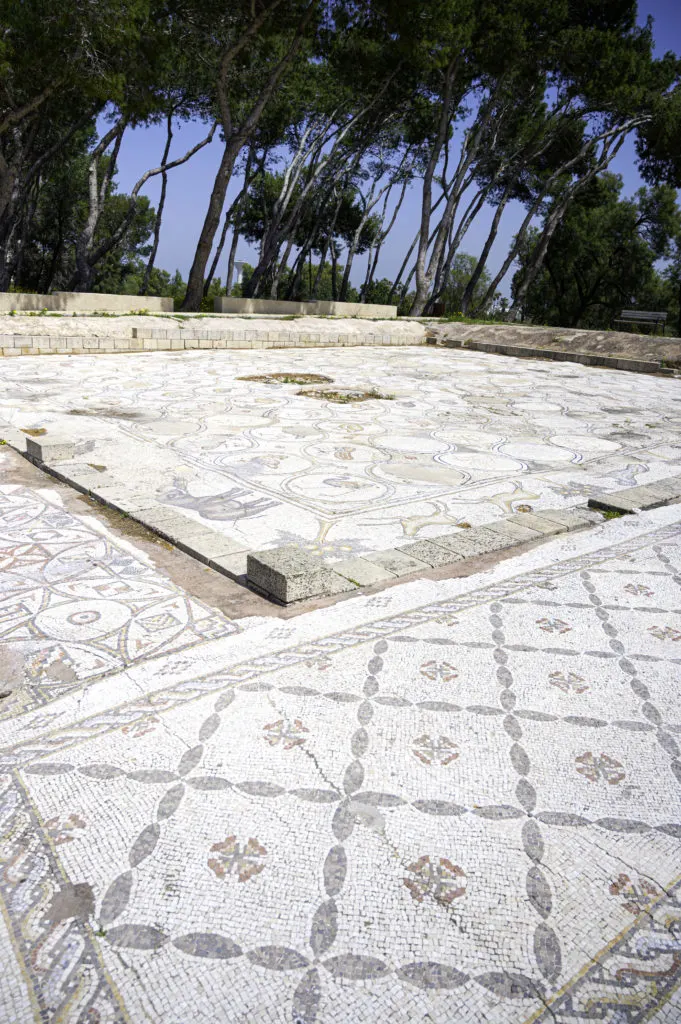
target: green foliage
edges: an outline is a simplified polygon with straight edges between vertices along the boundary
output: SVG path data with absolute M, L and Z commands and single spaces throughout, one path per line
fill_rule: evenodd
M 665 273 L 660 273 L 658 262 L 678 253 L 678 239 L 681 235 L 681 213 L 674 189 L 666 185 L 639 190 L 633 199 L 621 199 L 622 181 L 617 175 L 604 174 L 594 180 L 569 208 L 549 244 L 543 268 L 528 293 L 523 312 L 533 321 L 565 327 L 609 328 L 623 307 L 669 311 L 675 320 L 678 315 L 678 285 L 673 260 Z M 534 231 L 522 253 L 514 284 L 521 279 L 526 265 L 531 261 L 538 231 Z

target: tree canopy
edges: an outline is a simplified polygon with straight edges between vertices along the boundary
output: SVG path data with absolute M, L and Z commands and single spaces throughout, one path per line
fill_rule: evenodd
M 104 0 L 93 4 L 6 0 L 0 37 L 0 288 L 138 288 L 145 293 L 160 280 L 154 269 L 172 171 L 209 144 L 220 150 L 214 180 L 207 192 L 182 305 L 196 310 L 211 291 L 224 246 L 228 244 L 228 289 L 239 237 L 258 244 L 260 254 L 244 287 L 254 296 L 318 294 L 327 281 L 334 297 L 348 297 L 356 258 L 366 254 L 366 272 L 357 292 L 365 299 L 377 291 L 380 259 L 408 192 L 417 197 L 420 209 L 387 296 L 421 314 L 444 300 L 469 315 L 489 309 L 506 274 L 516 268 L 510 317 L 533 309 L 565 247 L 566 223 L 583 235 L 595 217 L 604 240 L 637 225 L 626 246 L 642 276 L 650 253 L 673 266 L 677 251 L 669 233 L 664 252 L 639 220 L 646 203 L 672 203 L 681 182 L 681 60 L 674 54 L 653 56 L 651 23 L 638 26 L 636 0 L 375 0 Z M 165 125 L 165 146 L 125 196 L 114 185 L 121 146 L 133 127 Z M 613 192 L 610 164 L 628 138 L 634 138 L 639 170 L 649 190 L 628 204 Z M 546 298 L 554 316 L 595 317 L 593 301 L 578 312 L 579 288 L 590 290 L 575 260 L 563 253 L 564 295 Z M 492 274 L 488 266 L 505 218 L 521 204 L 521 224 Z M 177 128 L 188 119 L 205 125 L 201 141 L 185 152 L 176 152 Z M 470 227 L 484 215 L 489 229 L 479 254 L 464 256 Z M 153 210 L 142 191 L 150 179 L 160 179 L 160 202 Z M 650 207 L 646 222 L 662 231 L 663 209 Z M 237 180 L 237 197 L 227 205 L 229 185 Z

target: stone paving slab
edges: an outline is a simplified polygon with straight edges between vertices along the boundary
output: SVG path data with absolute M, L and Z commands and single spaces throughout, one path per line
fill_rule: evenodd
M 415 556 L 398 549 L 388 549 L 384 551 L 373 552 L 366 556 L 367 560 L 397 577 L 408 575 L 423 569 L 430 568 L 430 564 Z
M 431 541 L 422 540 L 408 545 L 401 545 L 397 550 L 432 567 L 438 567 L 455 563 L 460 560 L 460 556 L 455 553 L 451 550 Z
M 360 587 L 389 582 L 396 578 L 395 574 L 363 558 L 353 558 L 334 564 L 335 571 Z
M 284 1024 L 395 1021 L 570 1024 L 588 1018 L 618 1024 L 629 1018 L 674 1024 L 681 978 L 678 935 L 681 924 L 678 673 L 681 618 L 678 583 L 681 531 L 678 508 L 672 506 L 554 539 L 475 578 L 405 584 L 285 623 L 274 621 L 145 663 L 64 695 L 38 714 L 24 711 L 0 723 L 2 823 L 0 1016 L 14 1024 L 110 1022 Z M 33 520 L 12 515 L 16 529 L 31 530 Z

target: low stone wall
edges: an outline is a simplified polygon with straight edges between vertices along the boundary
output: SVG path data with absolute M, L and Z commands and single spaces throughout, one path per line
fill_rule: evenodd
M 78 312 L 82 313 L 95 312 L 127 313 L 145 310 L 152 312 L 173 312 L 173 299 L 154 296 L 135 296 L 99 293 L 59 292 L 48 294 L 16 293 L 0 293 L 0 313 L 13 311 L 24 312 L 38 312 L 45 309 L 51 312 Z
M 50 320 L 37 321 L 18 317 L 12 318 L 12 325 L 22 329 L 12 334 L 0 334 L 0 352 L 3 356 L 42 355 L 56 354 L 65 355 L 155 351 L 175 351 L 205 349 L 247 349 L 415 345 L 427 343 L 425 325 L 409 321 L 366 322 L 357 320 L 341 321 L 320 320 L 290 321 L 245 321 L 231 320 L 218 322 L 196 318 L 180 324 L 174 319 L 148 318 L 138 317 L 126 331 L 123 319 L 90 319 L 90 329 L 86 330 L 86 318 L 53 320 L 50 332 L 37 333 L 37 327 L 50 324 Z
M 355 317 L 377 319 L 391 319 L 397 317 L 397 306 L 326 301 L 293 302 L 288 301 L 234 298 L 220 296 L 214 299 L 214 311 L 218 313 L 280 315 L 335 316 L 344 317 Z

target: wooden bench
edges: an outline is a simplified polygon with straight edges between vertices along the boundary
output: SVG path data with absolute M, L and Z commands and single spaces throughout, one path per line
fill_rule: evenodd
M 637 310 L 622 310 L 620 316 L 613 321 L 613 324 L 620 324 L 647 325 L 652 326 L 655 334 L 660 326 L 663 334 L 668 314 L 665 312 L 657 312 Z

